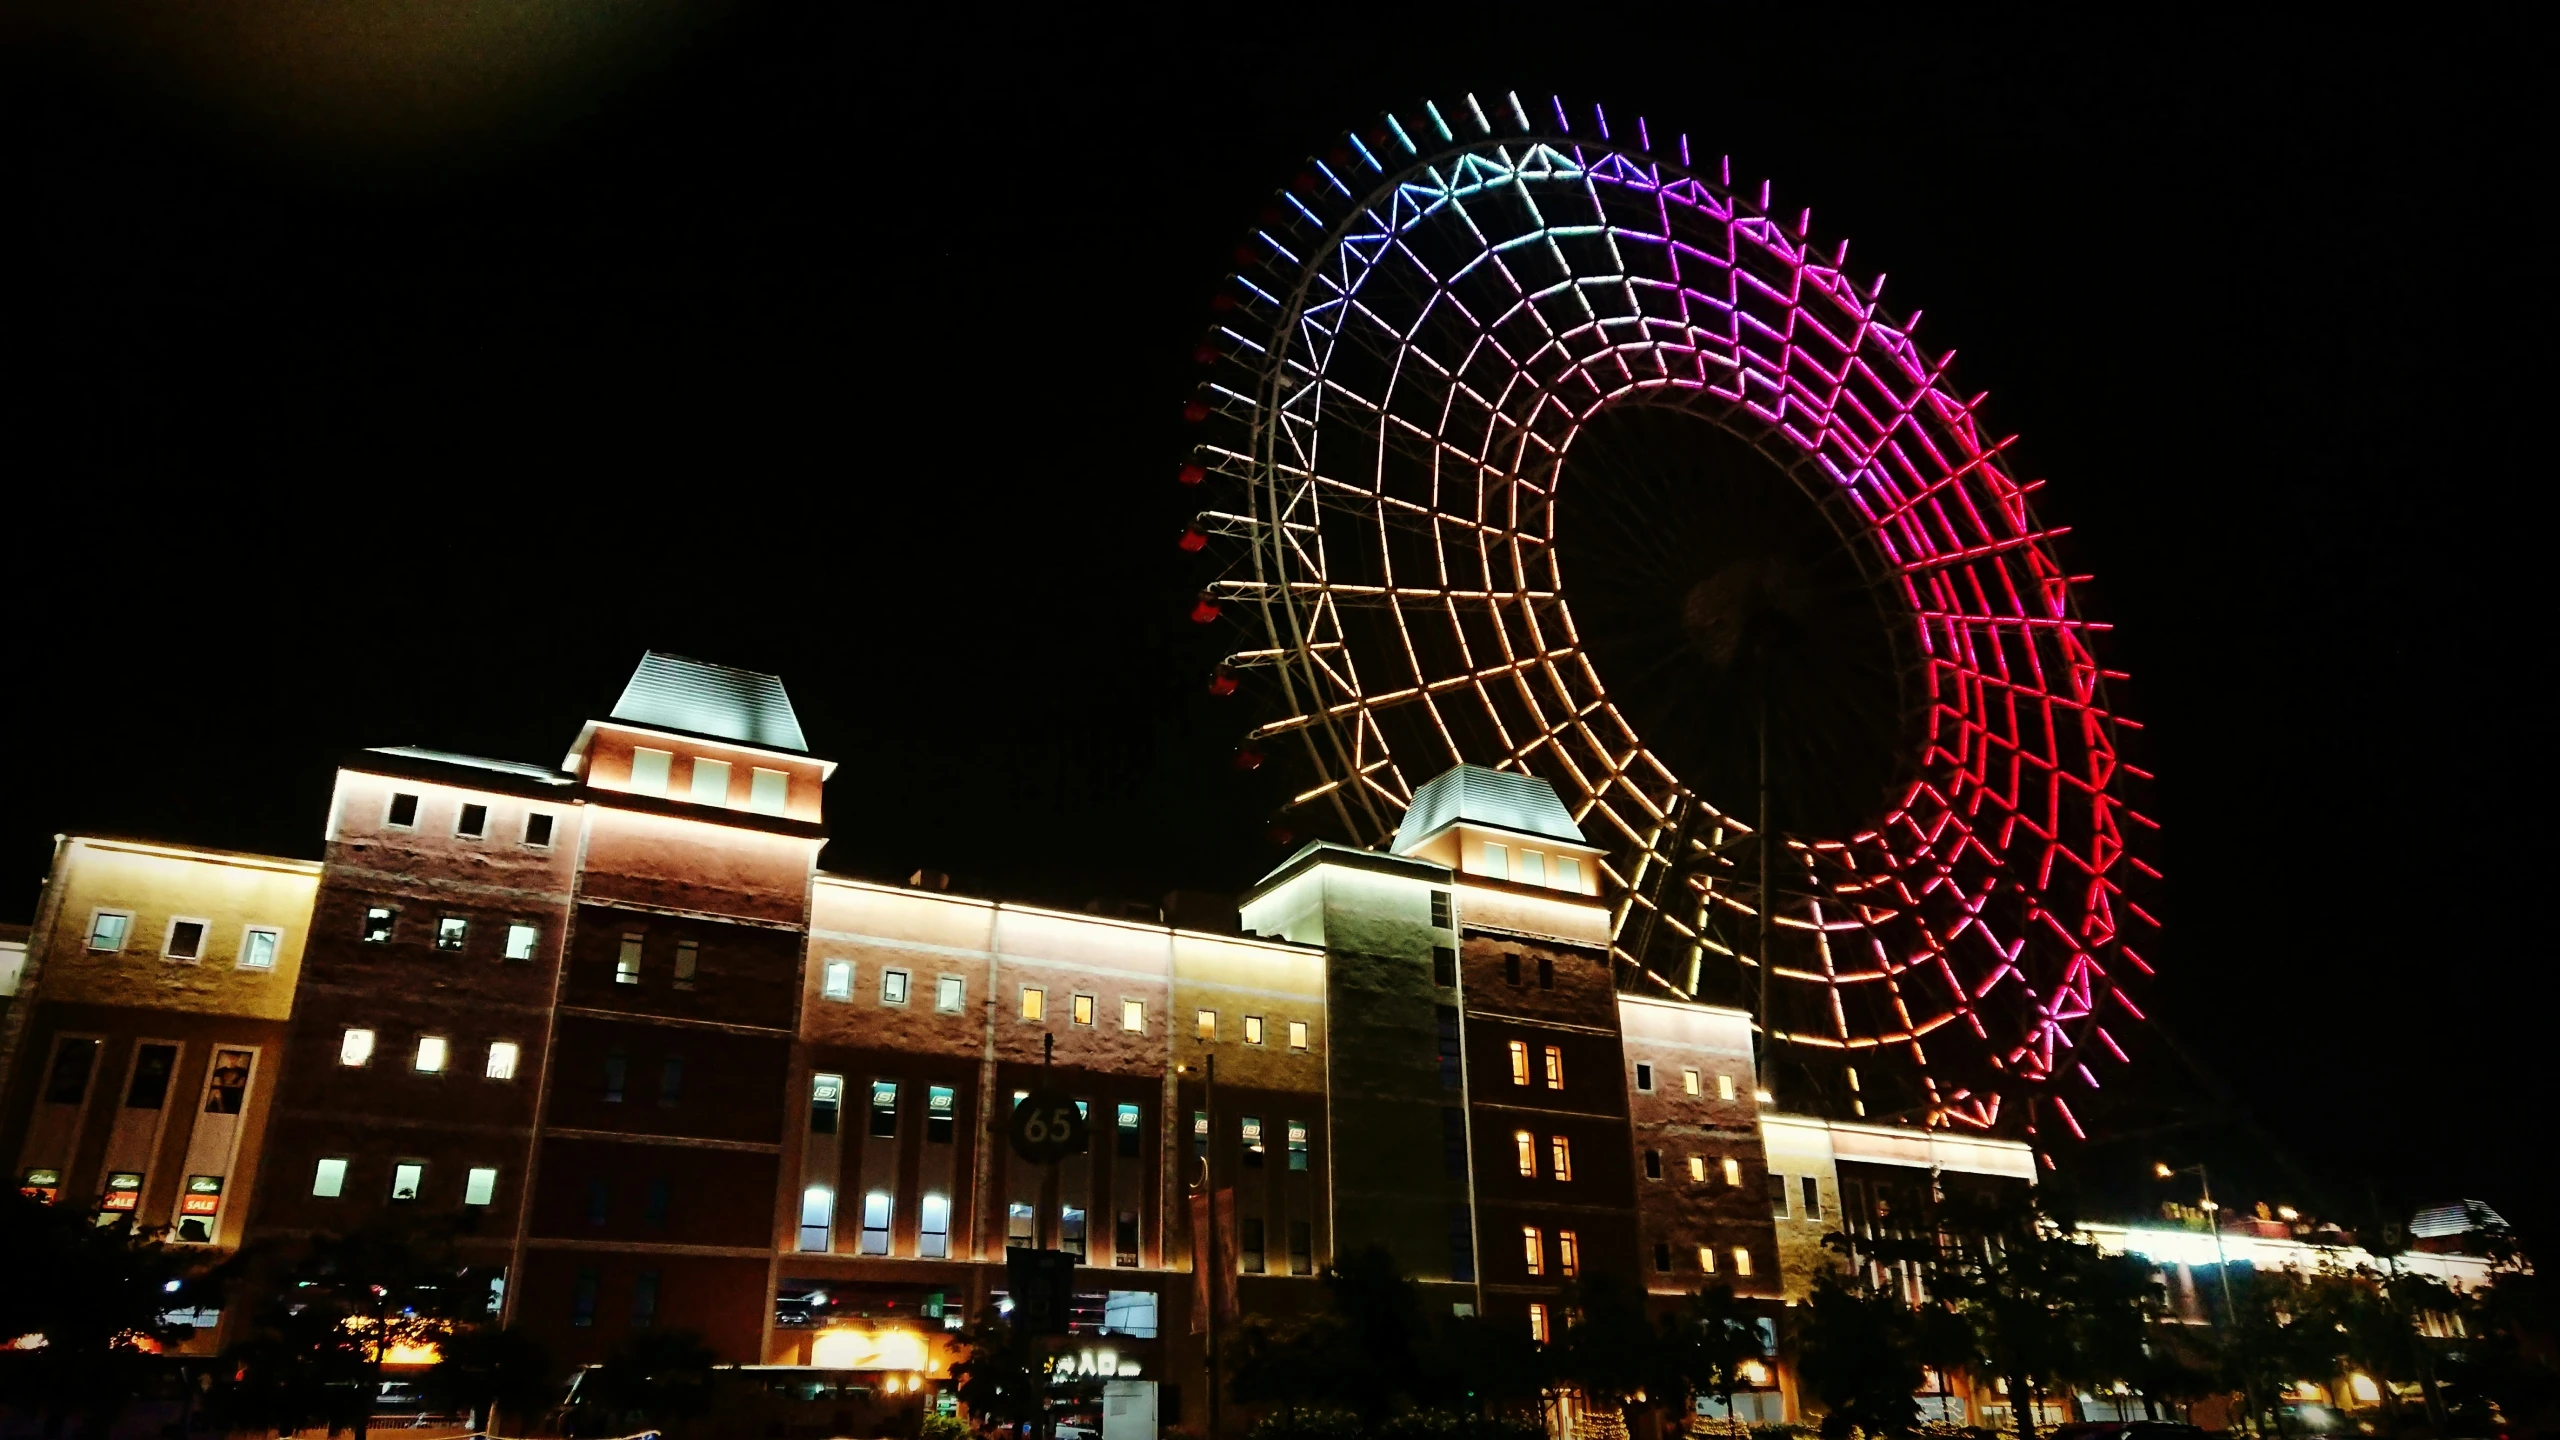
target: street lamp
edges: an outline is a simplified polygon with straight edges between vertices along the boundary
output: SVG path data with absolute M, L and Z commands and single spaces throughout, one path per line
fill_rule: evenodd
M 2236 1323 L 2236 1310 L 2229 1281 L 2227 1257 L 2224 1250 L 2218 1219 L 2218 1206 L 2211 1196 L 2209 1179 L 2204 1163 L 2174 1169 L 2164 1162 L 2154 1162 L 2154 1177 L 2165 1180 L 2183 1174 L 2193 1174 L 2199 1179 L 2201 1203 L 2214 1243 L 2217 1259 L 2217 1276 L 2224 1303 L 2223 1342 L 2227 1356 L 2232 1328 Z M 2250 1421 L 2253 1431 L 2258 1426 L 2254 1390 L 2244 1373 L 2242 1386 L 2250 1408 Z

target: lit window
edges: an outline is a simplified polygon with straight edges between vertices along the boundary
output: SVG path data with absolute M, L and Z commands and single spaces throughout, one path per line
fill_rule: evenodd
M 1511 1079 L 1515 1086 L 1528 1086 L 1530 1082 L 1530 1064 L 1527 1042 L 1514 1039 L 1508 1043 Z
M 1741 1171 L 1737 1158 L 1727 1157 L 1721 1161 L 1724 1181 L 1730 1187 L 1740 1187 L 1742 1183 Z
M 250 927 L 245 932 L 237 968 L 245 970 L 270 970 L 274 967 L 281 945 L 281 930 L 267 927 Z
M 1537 1343 L 1544 1344 L 1550 1339 L 1550 1335 L 1547 1305 L 1533 1302 L 1528 1308 L 1529 1329 L 1532 1340 Z
M 1522 1232 L 1525 1268 L 1528 1275 L 1537 1276 L 1544 1274 L 1544 1263 L 1542 1231 L 1536 1226 L 1524 1226 Z
M 423 1164 L 416 1162 L 395 1162 L 390 1199 L 396 1202 L 414 1201 L 418 1198 L 423 1178 Z
M 1530 1131 L 1515 1131 L 1515 1144 L 1520 1175 L 1526 1178 L 1535 1178 L 1537 1171 L 1537 1154 L 1535 1137 Z
M 812 1077 L 812 1095 L 810 1113 L 810 1133 L 831 1135 L 837 1133 L 843 1081 L 841 1075 L 819 1074 Z
M 1119 1103 L 1115 1111 L 1116 1153 L 1123 1158 L 1136 1158 L 1141 1154 L 1142 1134 L 1142 1109 L 1137 1104 Z
M 346 1157 L 326 1157 L 318 1160 L 310 1193 L 317 1198 L 337 1198 L 342 1197 L 349 1161 Z
M 528 961 L 534 958 L 540 932 L 537 926 L 524 923 L 512 923 L 508 926 L 503 954 L 505 959 L 519 961 Z
M 1035 1239 L 1037 1211 L 1033 1205 L 1017 1202 L 1008 1205 L 1008 1241 L 1029 1247 Z
M 1729 1101 L 1736 1099 L 1736 1086 L 1731 1074 L 1719 1074 L 1717 1078 L 1718 1099 Z
M 1712 1275 L 1717 1272 L 1717 1256 L 1712 1246 L 1702 1244 L 1695 1248 L 1701 1271 L 1706 1274 Z
M 1243 1018 L 1244 1042 L 1248 1044 L 1259 1045 L 1263 1043 L 1264 1035 L 1263 1016 L 1249 1015 Z
M 479 839 L 485 836 L 488 818 L 488 805 L 480 803 L 465 803 L 459 807 L 456 829 L 457 837 Z
M 1438 928 L 1452 928 L 1451 894 L 1444 890 L 1432 890 L 1429 897 L 1431 925 Z
M 1701 1083 L 1700 1072 L 1694 1069 L 1684 1069 L 1682 1073 L 1684 1093 L 1691 1095 L 1701 1094 Z
M 823 1186 L 810 1186 L 804 1192 L 800 1218 L 799 1250 L 806 1252 L 824 1252 L 829 1249 L 834 1195 L 831 1188 Z
M 668 787 L 672 752 L 648 747 L 635 747 L 631 763 L 631 788 L 634 792 L 647 795 L 664 796 Z
M 467 1206 L 486 1206 L 492 1203 L 498 1175 L 497 1169 L 493 1167 L 472 1167 L 467 1173 L 463 1204 Z
M 368 1028 L 348 1028 L 343 1031 L 339 1056 L 342 1066 L 359 1067 L 367 1064 L 373 1052 L 375 1041 L 375 1032 Z
M 636 933 L 627 933 L 621 937 L 617 959 L 615 980 L 623 984 L 638 984 L 640 980 L 644 936 Z
M 927 1194 L 922 1199 L 919 1214 L 918 1254 L 922 1258 L 942 1259 L 948 1257 L 948 1240 L 950 1205 L 947 1195 Z
M 529 847 L 548 848 L 552 843 L 555 817 L 549 813 L 534 812 L 527 815 L 523 842 Z
M 1020 1015 L 1024 1021 L 1038 1021 L 1043 1019 L 1045 1014 L 1045 990 L 1033 987 L 1024 987 L 1020 992 Z
M 963 1010 L 965 995 L 965 982 L 962 977 L 942 976 L 937 979 L 935 1008 L 939 1013 L 956 1014 Z
M 1482 847 L 1481 872 L 1491 878 L 1504 879 L 1508 877 L 1507 847 L 1497 843 L 1485 842 Z
M 1554 887 L 1577 893 L 1583 890 L 1580 860 L 1576 857 L 1558 856 L 1554 862 Z
M 1549 1089 L 1564 1089 L 1564 1074 L 1563 1055 L 1560 1047 L 1548 1046 L 1543 1050 L 1545 1084 Z
M 1309 1048 L 1310 1028 L 1308 1023 L 1303 1021 L 1290 1021 L 1288 1027 L 1289 1047 L 1295 1051 L 1304 1051 Z
M 1689 1157 L 1690 1178 L 1694 1181 L 1703 1182 L 1706 1178 L 1706 1168 L 1705 1157 L 1693 1155 Z
M 1309 1148 L 1310 1130 L 1306 1122 L 1290 1119 L 1286 1124 L 1286 1136 L 1289 1160 L 1288 1167 L 1292 1172 L 1306 1172 L 1309 1167 Z
M 1570 1149 L 1567 1137 L 1556 1136 L 1551 1139 L 1551 1155 L 1553 1178 L 1558 1181 L 1570 1181 L 1572 1177 Z
M 373 906 L 366 909 L 360 935 L 366 943 L 386 943 L 391 940 L 397 912 L 387 907 Z
M 860 1254 L 886 1256 L 890 1247 L 890 1228 L 893 1209 L 892 1198 L 888 1193 L 875 1191 L 864 1196 L 862 1232 L 860 1242 Z
M 696 804 L 725 807 L 728 803 L 731 767 L 727 762 L 697 757 L 692 764 L 689 799 Z
M 1636 1089 L 1641 1092 L 1651 1093 L 1654 1088 L 1653 1079 L 1654 1075 L 1652 1064 L 1639 1062 L 1635 1068 Z
M 691 989 L 699 968 L 700 945 L 697 940 L 683 939 L 676 943 L 672 978 L 677 989 Z
M 1519 883 L 1543 887 L 1546 883 L 1544 860 L 1542 853 L 1523 849 L 1520 853 L 1516 878 Z
M 516 1042 L 500 1040 L 490 1042 L 484 1067 L 484 1078 L 499 1080 L 512 1080 L 515 1076 L 520 1056 L 520 1047 Z
M 413 1064 L 417 1072 L 430 1074 L 441 1073 L 445 1066 L 447 1051 L 447 1040 L 440 1036 L 426 1035 L 418 1039 Z
M 1579 1274 L 1578 1241 L 1576 1232 L 1569 1230 L 1560 1230 L 1557 1235 L 1558 1249 L 1558 1268 L 1561 1276 L 1570 1278 Z
M 435 936 L 435 949 L 446 952 L 458 952 L 463 949 L 467 935 L 468 923 L 464 917 L 445 916 L 439 918 Z
M 1122 1027 L 1125 1032 L 1136 1033 L 1143 1033 L 1145 1028 L 1145 1007 L 1143 1001 L 1135 999 L 1124 999 L 1122 1007 Z
M 1217 1015 L 1215 1011 L 1203 1009 L 1196 1012 L 1196 1026 L 1197 1038 L 1202 1041 L 1212 1041 L 1216 1040 L 1217 1024 Z
M 1732 1251 L 1733 1269 L 1737 1276 L 1748 1277 L 1753 1273 L 1751 1255 L 1746 1247 L 1734 1247 Z
M 927 1142 L 933 1144 L 951 1144 L 953 1139 L 955 1122 L 956 1092 L 951 1086 L 928 1086 L 927 1127 Z
M 1095 996 L 1084 994 L 1075 994 L 1072 999 L 1071 1012 L 1072 1023 L 1077 1026 L 1090 1027 L 1095 1023 L 1097 1004 Z
M 828 999 L 841 1001 L 850 999 L 854 977 L 854 968 L 851 962 L 843 960 L 830 960 L 825 962 L 823 970 L 823 996 Z
M 390 797 L 386 813 L 386 824 L 391 827 L 408 828 L 416 825 L 420 797 L 414 794 L 395 793 Z
M 910 984 L 910 973 L 902 969 L 885 969 L 882 973 L 880 989 L 881 1004 L 893 1006 L 903 1006 L 908 1003 Z
M 200 959 L 207 927 L 206 921 L 190 919 L 175 919 L 170 922 L 164 942 L 164 957 L 170 960 L 191 962 Z
M 122 949 L 132 916 L 128 912 L 110 911 L 99 911 L 94 914 L 89 933 L 88 948 L 97 951 L 116 951 Z
M 783 814 L 787 807 L 789 777 L 787 772 L 756 766 L 752 771 L 749 808 L 757 813 L 770 814 Z

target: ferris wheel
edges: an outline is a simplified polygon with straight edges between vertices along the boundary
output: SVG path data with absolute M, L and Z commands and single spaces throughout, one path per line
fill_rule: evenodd
M 2080 1130 L 2070 1099 L 2119 1063 L 2150 918 L 2126 886 L 2153 873 L 2126 844 L 2151 825 L 2135 808 L 2099 642 L 2029 495 L 1946 372 L 1833 244 L 1732 185 L 1728 164 L 1692 162 L 1687 139 L 1516 96 L 1389 116 L 1310 161 L 1262 214 L 1198 353 L 1206 375 L 1185 411 L 1198 441 L 1179 477 L 1202 502 L 1183 543 L 1215 560 L 1192 617 L 1246 632 L 1211 684 L 1260 702 L 1238 760 L 1278 762 L 1303 825 L 1371 845 L 1389 836 L 1418 784 L 1462 761 L 1545 777 L 1600 846 L 1621 985 L 1746 1007 L 1760 1025 L 1766 1070 L 1839 1112 L 1975 1128 Z

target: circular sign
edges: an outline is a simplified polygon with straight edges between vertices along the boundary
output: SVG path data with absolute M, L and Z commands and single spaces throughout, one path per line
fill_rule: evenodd
M 1084 1115 L 1074 1098 L 1046 1088 L 1031 1092 L 1016 1104 L 1009 1127 L 1013 1153 L 1031 1163 L 1052 1163 L 1068 1155 L 1085 1153 L 1088 1143 L 1088 1130 Z

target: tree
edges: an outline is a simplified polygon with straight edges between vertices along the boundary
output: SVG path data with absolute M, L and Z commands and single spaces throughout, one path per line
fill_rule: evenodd
M 638 1331 L 612 1352 L 604 1363 L 582 1374 L 574 1390 L 574 1419 L 581 1432 L 603 1427 L 614 1431 L 661 1428 L 669 1422 L 700 1416 L 711 1409 L 713 1373 L 718 1356 L 691 1330 L 652 1328 Z
M 1647 1317 L 1643 1293 L 1614 1273 L 1600 1272 L 1585 1278 L 1576 1288 L 1566 1307 L 1572 1317 L 1556 1349 L 1560 1377 L 1578 1388 L 1594 1410 L 1615 1410 L 1651 1385 L 1663 1383 L 1666 1367 L 1662 1362 L 1660 1336 Z
M 162 1231 L 138 1231 L 123 1221 L 101 1226 L 87 1208 L 43 1203 L 12 1191 L 0 1197 L 0 1295 L 0 1400 L 43 1414 L 50 1434 L 73 1412 L 84 1412 L 103 1430 L 158 1371 L 150 1356 L 157 1347 L 178 1337 L 163 1317 L 174 1291 L 184 1287 L 188 1261 L 162 1243 Z
M 1033 1424 L 1045 1414 L 1046 1374 L 1035 1341 L 1001 1317 L 987 1316 L 964 1332 L 961 1344 L 965 1356 L 951 1367 L 959 1397 L 979 1424 Z
M 424 1392 L 440 1408 L 470 1411 L 474 1430 L 491 1428 L 500 1412 L 530 1418 L 548 1410 L 561 1399 L 562 1387 L 548 1348 L 522 1329 L 484 1325 L 461 1328 L 442 1341 L 439 1361 L 426 1377 Z
M 1646 1388 L 1649 1396 L 1663 1406 L 1667 1429 L 1682 1430 L 1688 1427 L 1698 1395 L 1713 1395 L 1722 1402 L 1731 1430 L 1740 1428 L 1733 1420 L 1733 1395 L 1750 1383 L 1746 1367 L 1758 1363 L 1766 1350 L 1758 1321 L 1722 1283 L 1691 1294 L 1678 1312 L 1663 1319 L 1655 1343 L 1656 1362 Z
M 1916 1430 L 1921 1367 L 1915 1355 L 1912 1314 L 1896 1297 L 1855 1288 L 1828 1269 L 1818 1279 L 1803 1313 L 1797 1370 L 1805 1385 L 1825 1403 L 1827 1412 L 1820 1426 L 1825 1440 L 1841 1440 L 1853 1427 L 1869 1435 L 1906 1436 Z

